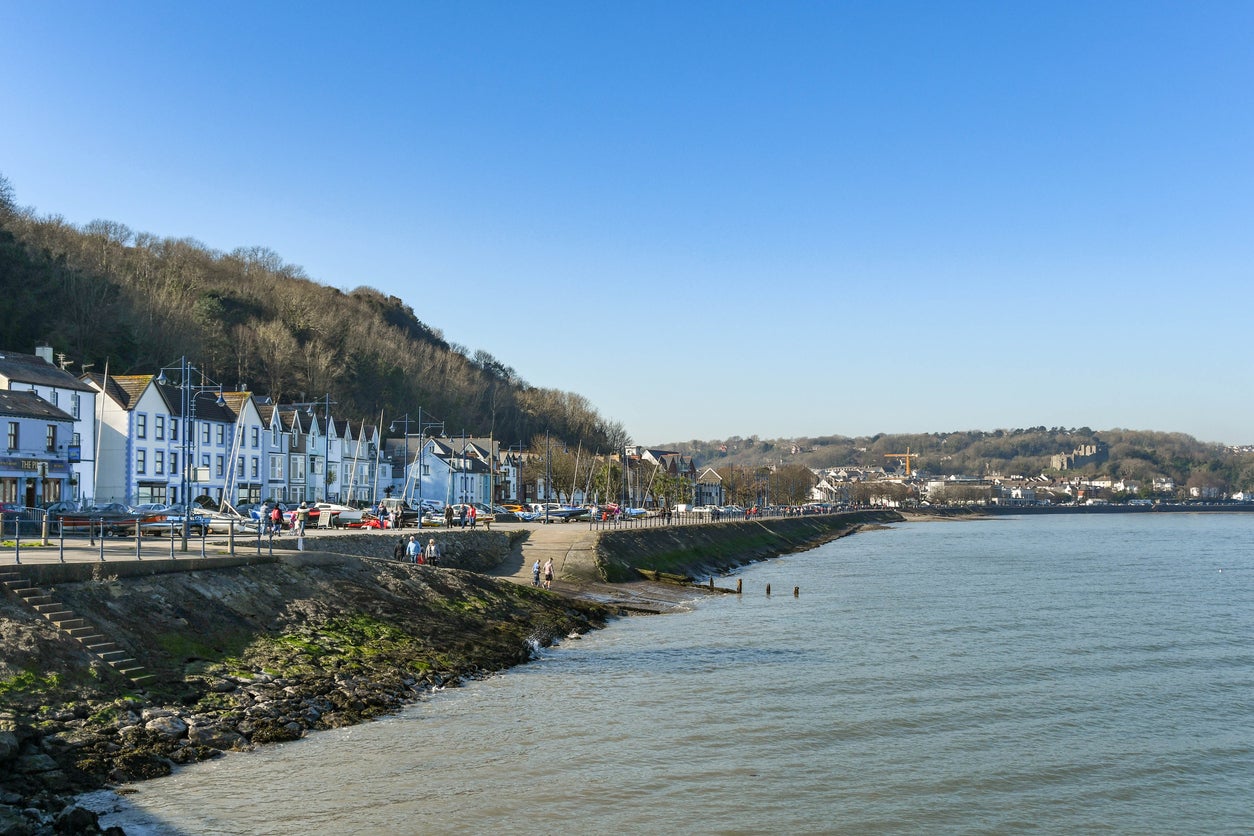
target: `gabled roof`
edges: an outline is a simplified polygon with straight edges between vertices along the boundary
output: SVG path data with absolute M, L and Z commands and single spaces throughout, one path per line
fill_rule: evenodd
M 94 392 L 93 388 L 73 375 L 35 355 L 30 355 L 7 351 L 2 351 L 0 355 L 0 376 L 10 384 L 21 383 L 52 387 L 61 389 Z
M 220 406 L 217 402 L 220 393 L 213 390 L 191 391 L 193 400 L 189 402 L 191 409 L 190 417 L 196 420 L 224 423 L 236 423 L 236 414 L 231 409 L 228 403 Z M 174 385 L 159 385 L 154 387 L 162 398 L 170 414 L 176 417 L 182 418 L 182 388 Z
M 705 467 L 698 476 L 698 482 L 703 482 L 712 481 L 708 478 L 713 476 L 713 481 L 721 482 L 724 481 L 714 468 L 710 467 Z
M 94 388 L 98 389 L 125 409 L 131 409 L 153 377 L 152 375 L 109 375 L 106 384 L 105 377 L 102 373 L 89 373 L 83 377 L 95 384 Z
M 16 390 L 0 390 L 0 415 L 15 417 L 22 417 L 56 421 L 73 422 L 75 418 L 32 392 Z
M 236 420 L 243 411 L 247 403 L 250 399 L 254 399 L 253 393 L 248 391 L 240 391 L 238 392 L 226 392 L 222 393 L 222 397 L 225 401 L 227 405 L 227 409 L 234 415 Z
M 278 405 L 275 407 L 281 426 L 284 430 L 302 434 L 307 431 L 302 418 L 303 413 L 301 409 L 297 407 L 289 405 Z

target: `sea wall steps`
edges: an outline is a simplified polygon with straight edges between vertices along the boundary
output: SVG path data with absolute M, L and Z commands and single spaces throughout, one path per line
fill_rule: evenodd
M 141 686 L 154 678 L 123 649 L 70 609 L 59 602 L 48 592 L 34 585 L 15 569 L 0 570 L 0 585 L 68 636 L 74 639 L 89 653 L 93 655 L 134 685 Z

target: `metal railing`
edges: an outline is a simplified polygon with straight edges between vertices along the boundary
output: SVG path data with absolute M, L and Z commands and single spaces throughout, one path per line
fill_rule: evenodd
M 0 563 L 6 563 L 11 554 L 13 563 L 109 560 L 177 559 L 198 552 L 199 557 L 208 557 L 210 537 L 226 536 L 225 552 L 233 557 L 237 552 L 236 544 L 252 539 L 253 526 L 241 520 L 197 520 L 190 525 L 192 531 L 184 549 L 181 520 L 146 520 L 144 516 L 124 517 L 87 516 L 67 518 L 50 515 L 41 508 L 0 512 Z M 256 527 L 256 548 L 259 555 L 263 547 L 262 527 Z M 214 549 L 221 548 L 223 544 L 215 542 Z M 219 531 L 219 526 L 225 526 L 226 532 Z

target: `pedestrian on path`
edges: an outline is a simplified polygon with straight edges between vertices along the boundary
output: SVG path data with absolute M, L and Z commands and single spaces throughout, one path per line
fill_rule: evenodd
M 454 514 L 453 505 L 446 505 L 444 513 L 446 529 L 451 529 L 453 525 Z
M 434 538 L 430 538 L 424 552 L 427 565 L 434 567 L 438 567 L 440 559 L 440 551 Z
M 304 537 L 307 522 L 309 515 L 309 508 L 306 502 L 302 501 L 298 509 L 295 511 L 298 536 Z
M 544 565 L 544 589 L 551 589 L 551 585 L 553 578 L 553 563 L 552 558 L 549 558 Z
M 538 587 L 540 584 L 541 564 L 537 558 L 532 568 L 533 582 L 533 586 Z
M 473 504 L 468 507 L 468 514 L 470 527 L 472 530 L 476 528 L 477 518 L 478 513 L 476 508 Z
M 406 548 L 406 555 L 410 563 L 418 563 L 419 553 L 420 549 L 415 535 L 410 535 Z

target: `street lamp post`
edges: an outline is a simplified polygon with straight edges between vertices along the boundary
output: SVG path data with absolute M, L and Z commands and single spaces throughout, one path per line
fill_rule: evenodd
M 408 413 L 393 419 L 389 427 L 389 432 L 395 432 L 398 424 L 404 426 L 405 440 L 405 472 L 406 476 L 403 486 L 402 498 L 408 503 L 407 491 L 409 482 L 408 475 L 410 471 L 409 446 L 410 424 L 415 424 L 419 431 L 420 447 L 418 457 L 418 473 L 417 478 L 419 523 L 421 523 L 423 492 L 422 480 L 425 455 L 425 433 L 427 429 L 438 427 L 443 431 L 444 423 L 440 421 L 423 420 L 423 409 L 419 406 L 417 419 L 412 421 Z
M 182 356 L 177 364 L 161 368 L 155 382 L 160 386 L 175 385 L 180 389 L 180 421 L 182 428 L 181 498 L 183 506 L 181 544 L 180 551 L 187 552 L 190 532 L 190 507 L 192 447 L 192 435 L 194 431 L 196 402 L 200 394 L 211 391 L 217 392 L 216 405 L 223 408 L 226 404 L 221 385 L 207 378 L 204 373 L 189 362 L 186 356 Z M 167 371 L 179 373 L 179 380 L 173 384 L 170 380 Z M 192 381 L 193 374 L 199 374 L 201 383 L 197 384 Z
M 293 403 L 293 407 L 305 407 L 307 415 L 315 416 L 314 407 L 320 405 L 324 407 L 324 459 L 323 472 L 324 480 L 322 501 L 330 503 L 329 486 L 330 431 L 330 406 L 338 403 L 331 399 L 328 392 L 322 399 L 314 401 Z

